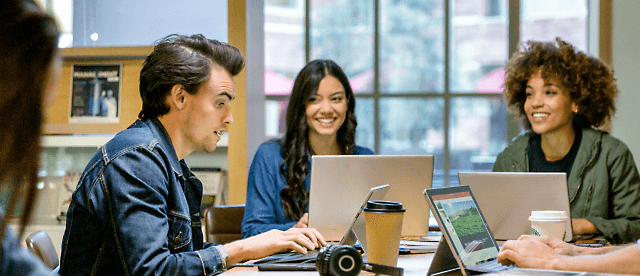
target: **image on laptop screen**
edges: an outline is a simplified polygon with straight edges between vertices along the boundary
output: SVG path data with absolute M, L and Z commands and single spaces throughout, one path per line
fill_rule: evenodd
M 435 207 L 438 218 L 444 228 L 451 244 L 462 263 L 467 267 L 494 260 L 498 256 L 499 248 L 485 222 L 472 195 L 468 189 L 456 189 L 457 191 L 432 195 L 428 194 Z

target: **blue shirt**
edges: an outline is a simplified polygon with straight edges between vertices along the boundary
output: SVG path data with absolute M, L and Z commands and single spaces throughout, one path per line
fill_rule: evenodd
M 220 255 L 212 243 L 203 243 L 200 216 L 200 207 L 202 195 L 202 184 L 189 169 L 183 161 L 179 161 L 169 136 L 158 119 L 138 120 L 127 129 L 121 132 L 99 149 L 85 169 L 73 194 L 67 215 L 66 227 L 63 239 L 60 275 L 206 275 L 222 269 Z
M 257 235 L 273 229 L 278 229 L 284 231 L 294 226 L 298 221 L 292 221 L 289 217 L 285 216 L 280 196 L 280 192 L 286 185 L 286 179 L 280 172 L 280 166 L 284 161 L 281 152 L 282 146 L 280 140 L 271 140 L 262 144 L 257 151 L 252 162 L 248 178 L 247 196 L 242 226 L 242 233 L 243 237 L 247 237 Z M 372 150 L 359 146 L 355 146 L 352 151 L 352 155 L 371 155 L 375 154 Z M 307 192 L 310 186 L 310 171 L 304 181 L 304 186 Z M 311 160 L 309 156 L 307 160 L 309 168 L 311 168 Z M 304 209 L 308 213 L 308 204 Z
M 5 231 L 5 236 L 0 248 L 0 275 L 55 275 L 52 270 L 46 267 L 39 258 L 30 253 L 17 239 L 15 234 L 12 230 L 7 228 Z M 0 210 L 0 219 L 3 215 L 2 209 Z

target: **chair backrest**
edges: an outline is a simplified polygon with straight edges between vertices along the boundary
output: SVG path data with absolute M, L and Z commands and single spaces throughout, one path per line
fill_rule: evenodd
M 229 205 L 213 206 L 206 209 L 205 208 L 203 220 L 205 236 L 205 241 L 218 244 L 223 244 L 237 240 L 242 239 L 241 230 L 241 226 L 244 214 L 245 204 L 241 205 Z
M 44 231 L 38 231 L 33 233 L 26 238 L 26 243 L 27 247 L 32 253 L 40 258 L 46 266 L 52 269 L 56 269 L 59 264 L 59 258 L 50 236 Z

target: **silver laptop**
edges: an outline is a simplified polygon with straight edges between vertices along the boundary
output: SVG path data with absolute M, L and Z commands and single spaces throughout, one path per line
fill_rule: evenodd
M 501 265 L 496 261 L 500 249 L 489 228 L 468 186 L 455 186 L 443 188 L 423 190 L 424 196 L 428 204 L 432 209 L 443 236 L 431 264 L 427 276 L 459 268 L 463 275 L 496 272 L 510 268 Z
M 434 155 L 405 155 L 401 156 L 389 155 L 317 155 L 312 157 L 312 166 L 310 180 L 309 226 L 318 230 L 327 241 L 339 241 L 352 221 L 354 215 L 362 205 L 361 198 L 373 187 L 388 184 L 392 187 L 383 200 L 401 202 L 406 210 L 403 221 L 402 236 L 425 236 L 428 232 L 429 209 L 424 203 L 421 192 L 425 189 L 431 188 L 433 173 Z
M 386 184 L 378 187 L 371 188 L 369 192 L 362 202 L 361 206 L 353 218 L 349 226 L 343 235 L 338 245 L 354 245 L 358 241 L 365 252 L 367 253 L 365 220 L 361 214 L 363 210 L 366 206 L 369 200 L 382 200 L 388 192 L 390 185 Z
M 496 261 L 500 249 L 483 215 L 488 213 L 482 212 L 476 199 L 469 186 L 456 186 L 444 188 L 425 190 L 424 195 L 429 205 L 433 211 L 443 236 L 430 265 L 427 275 L 456 275 L 458 268 L 463 275 L 491 273 L 491 275 L 593 275 L 601 275 L 601 274 L 578 272 L 531 269 L 523 269 L 516 266 L 503 266 Z
M 320 250 L 313 250 L 304 255 L 297 252 L 278 253 L 256 261 L 252 263 L 257 265 L 259 271 L 316 271 L 315 261 Z M 361 246 L 366 253 L 366 231 L 364 227 L 364 221 L 360 215 L 369 200 L 381 200 L 387 192 L 390 186 L 388 185 L 379 186 L 371 188 L 364 198 L 361 202 L 361 206 L 357 212 L 352 218 L 351 223 L 338 244 L 339 245 L 354 245 L 358 239 L 362 239 Z
M 497 240 L 506 240 L 515 239 L 524 234 L 531 234 L 531 225 L 528 219 L 533 210 L 556 210 L 565 211 L 570 217 L 570 209 L 568 191 L 565 173 L 525 173 L 503 172 L 459 172 L 459 185 L 468 185 L 472 190 L 480 208 L 482 209 L 490 229 Z M 569 218 L 564 241 L 571 241 L 573 237 L 571 220 Z

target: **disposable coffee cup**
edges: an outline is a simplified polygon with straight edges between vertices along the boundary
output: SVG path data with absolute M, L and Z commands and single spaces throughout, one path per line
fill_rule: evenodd
M 531 223 L 532 235 L 539 236 L 550 236 L 556 238 L 560 240 L 564 240 L 566 230 L 566 226 L 569 218 L 565 211 L 532 211 L 529 220 Z
M 405 210 L 401 203 L 386 201 L 368 201 L 364 209 L 365 215 L 365 220 L 367 251 L 367 256 L 368 262 L 382 264 L 392 266 L 397 266 L 403 218 Z

